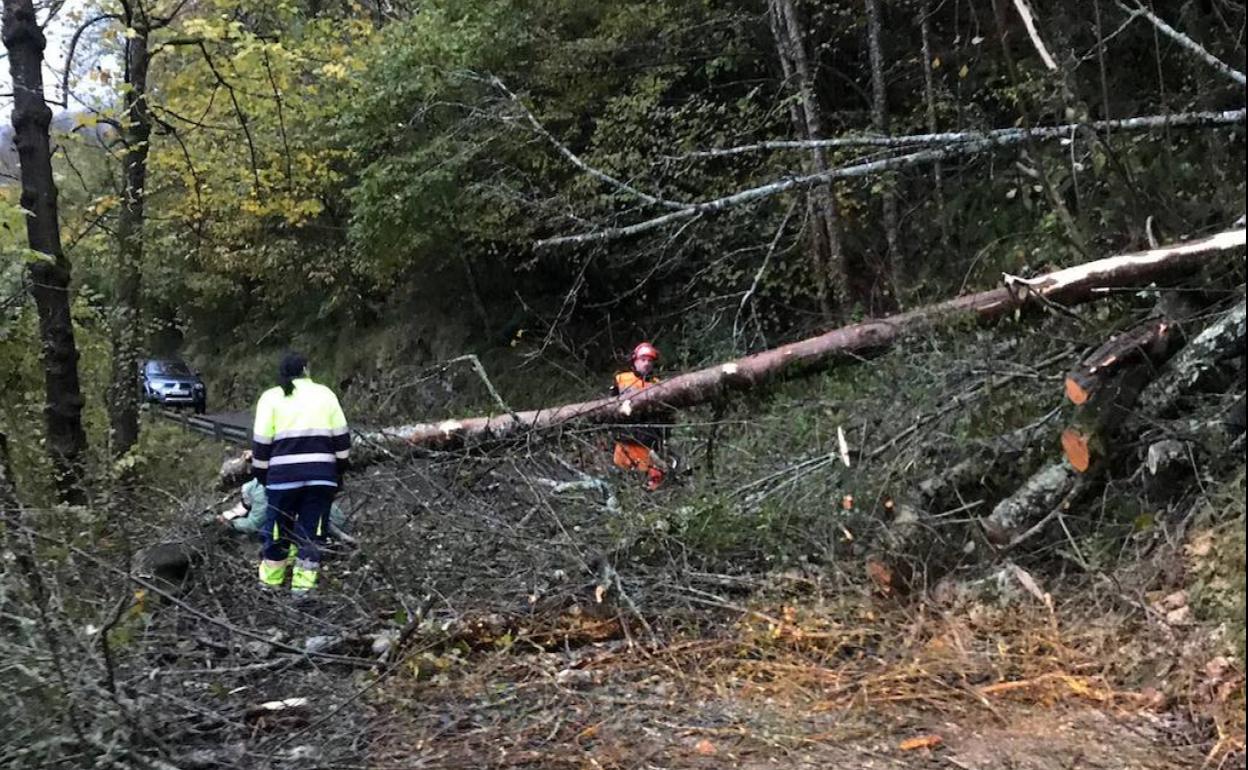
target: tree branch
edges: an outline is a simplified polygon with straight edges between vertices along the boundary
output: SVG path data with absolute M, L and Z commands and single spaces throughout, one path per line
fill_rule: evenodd
M 973 141 L 1008 139 L 1031 132 L 1035 137 L 1049 139 L 1069 136 L 1071 131 L 1085 126 L 1095 131 L 1130 130 L 1142 130 L 1163 127 L 1181 127 L 1230 125 L 1245 122 L 1245 110 L 1232 111 L 1183 113 L 1159 116 L 1145 116 L 1127 119 L 1097 121 L 1087 124 L 1065 124 L 1027 128 L 1011 128 L 982 131 L 945 132 L 892 136 L 866 134 L 845 136 L 819 140 L 774 140 L 727 148 L 696 151 L 682 156 L 667 156 L 664 160 L 678 160 L 725 157 L 762 151 L 803 150 L 816 146 L 833 148 L 862 147 L 904 148 L 916 146 L 945 145 Z
M 1248 85 L 1248 77 L 1242 72 L 1235 69 L 1212 54 L 1202 46 L 1186 35 L 1172 27 L 1141 4 L 1137 4 L 1134 8 L 1128 6 L 1119 0 L 1117 4 L 1125 12 L 1133 17 L 1141 16 L 1147 19 L 1161 32 L 1204 61 L 1212 67 L 1241 86 Z
M 69 83 L 72 71 L 72 64 L 77 46 L 83 34 L 94 25 L 103 21 L 114 20 L 120 21 L 120 17 L 115 14 L 102 14 L 89 19 L 78 27 L 71 37 L 65 60 L 64 71 L 62 75 L 61 106 L 68 108 L 69 96 Z
M 509 90 L 501 80 L 495 76 L 490 76 L 489 83 L 505 95 L 516 105 L 536 132 L 552 144 L 562 156 L 583 172 L 601 181 L 649 204 L 677 210 L 686 208 L 689 204 L 660 198 L 648 194 L 608 174 L 589 165 L 552 135 L 537 119 L 516 94 Z
M 1025 0 L 1014 0 L 1014 4 L 1020 15 L 1031 39 L 1045 66 L 1051 71 L 1056 71 L 1058 67 L 1039 34 L 1036 27 L 1033 13 Z
M 574 235 L 543 239 L 535 242 L 535 249 L 580 245 L 626 238 L 705 214 L 712 214 L 796 189 L 803 189 L 835 180 L 860 177 L 922 165 L 951 158 L 964 156 L 1037 139 L 1058 139 L 1070 136 L 1070 125 L 1024 129 L 1007 129 L 945 147 L 835 168 L 823 172 L 792 177 L 742 191 L 720 198 L 690 205 L 677 211 L 630 225 Z M 1114 121 L 1103 121 L 1092 125 L 1097 128 L 1112 123 L 1116 130 L 1140 130 L 1160 127 L 1233 125 L 1245 122 L 1246 110 L 1237 110 L 1218 113 L 1190 113 L 1172 116 L 1153 116 Z

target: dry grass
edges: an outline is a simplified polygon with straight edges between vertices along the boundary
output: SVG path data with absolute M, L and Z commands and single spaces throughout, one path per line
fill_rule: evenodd
M 1132 629 L 1119 618 L 1097 621 L 1080 617 L 1077 604 L 1051 613 L 1042 607 L 918 609 L 884 608 L 865 602 L 821 603 L 815 597 L 800 604 L 755 604 L 711 637 L 677 639 L 657 647 L 629 644 L 626 638 L 534 654 L 492 650 L 458 658 L 434 679 L 401 677 L 392 682 L 373 706 L 390 717 L 376 736 L 374 751 L 381 765 L 411 763 L 432 767 L 644 767 L 648 756 L 664 767 L 722 767 L 726 753 L 740 766 L 778 762 L 799 766 L 846 762 L 846 766 L 914 766 L 902 742 L 949 730 L 977 736 L 976 725 L 1004 729 L 1024 715 L 1100 712 L 1114 717 L 1100 738 L 1112 739 L 1112 724 L 1131 722 L 1150 731 L 1161 703 L 1154 694 L 1123 688 L 1113 654 Z M 1159 748 L 1152 763 L 1121 767 L 1182 767 L 1200 754 Z M 1051 745 L 1053 756 L 1065 756 L 1073 747 L 1068 735 Z

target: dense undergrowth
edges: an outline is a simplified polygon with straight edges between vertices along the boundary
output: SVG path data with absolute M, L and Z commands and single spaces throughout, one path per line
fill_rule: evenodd
M 1201 473 L 1168 506 L 1136 501 L 1128 473 L 1112 494 L 1068 509 L 1062 522 L 1013 553 L 992 545 L 976 523 L 997 500 L 1055 452 L 1063 407 L 1061 378 L 1076 352 L 1131 322 L 1144 305 L 1131 300 L 1108 306 L 1094 327 L 1060 315 L 987 329 L 921 336 L 870 358 L 682 415 L 671 441 L 686 469 L 653 495 L 611 467 L 609 428 L 571 428 L 557 435 L 377 464 L 352 475 L 342 497 L 360 544 L 329 561 L 316 607 L 297 606 L 260 591 L 254 584 L 254 545 L 224 535 L 206 514 L 230 502 L 212 479 L 225 447 L 153 421 L 146 432 L 133 495 L 102 503 L 99 512 L 48 509 L 27 514 L 28 527 L 7 531 L 13 547 L 35 556 L 47 595 L 42 610 L 33 585 L 8 589 L 9 659 L 24 662 L 5 671 L 25 710 L 3 728 L 6 746 L 30 745 L 49 722 L 89 713 L 76 719 L 93 753 L 142 766 L 625 766 L 648 742 L 685 767 L 712 766 L 711 747 L 744 763 L 786 756 L 795 768 L 890 755 L 903 740 L 945 734 L 959 757 L 973 756 L 974 743 L 948 725 L 1033 720 L 1036 709 L 1059 709 L 1077 721 L 1041 762 L 1081 748 L 1117 743 L 1121 767 L 1169 768 L 1207 757 L 1234 762 L 1242 745 L 1242 464 L 1224 457 L 1202 466 Z M 995 437 L 1025 431 L 1028 440 L 1008 464 L 977 484 L 976 498 L 925 511 L 917 536 L 898 512 L 916 503 L 924 485 Z M 124 577 L 144 545 L 176 541 L 189 549 L 193 565 L 190 581 L 175 588 Z M 257 703 L 299 696 L 316 704 L 287 715 L 257 716 Z M 62 744 L 38 744 L 44 761 L 73 764 Z M 1020 757 L 1043 757 L 1007 730 L 999 739 Z M 1111 708 L 1134 732 L 1120 732 L 1092 715 Z M 0 765 L 18 767 L 35 755 L 9 750 Z

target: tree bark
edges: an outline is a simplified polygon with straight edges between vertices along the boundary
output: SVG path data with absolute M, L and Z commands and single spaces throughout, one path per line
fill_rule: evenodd
M 1181 338 L 1176 321 L 1168 318 L 1153 317 L 1119 335 L 1112 337 L 1089 355 L 1068 373 L 1065 382 L 1065 392 L 1068 399 L 1077 406 L 1085 404 L 1102 388 L 1113 375 L 1125 368 L 1142 362 L 1154 367 L 1160 364 Z
M 864 272 L 871 284 L 866 293 L 869 310 L 875 312 L 892 312 L 897 309 L 895 271 L 899 263 L 899 218 L 895 174 L 886 174 L 881 181 L 883 191 L 881 196 L 882 214 L 886 245 L 885 258 Z M 868 43 L 872 85 L 872 126 L 881 136 L 889 133 L 889 118 L 884 60 L 881 41 L 881 0 L 866 0 Z
M 42 77 L 43 53 L 46 42 L 30 0 L 4 0 L 3 41 L 8 52 L 14 95 L 12 122 L 15 130 L 14 141 L 19 155 L 21 182 L 21 204 L 26 211 L 27 236 L 31 249 L 47 257 L 30 263 L 31 290 L 38 313 L 45 386 L 45 409 L 47 448 L 54 468 L 56 489 L 64 502 L 79 503 L 86 500 L 82 482 L 87 441 L 81 418 L 83 404 L 78 375 L 78 357 L 70 309 L 70 264 L 62 252 L 57 207 L 57 190 L 52 172 L 49 130 L 52 113 L 44 98 Z
M 921 54 L 923 61 L 925 111 L 927 130 L 933 134 L 938 130 L 933 62 L 931 43 L 930 19 L 932 12 L 930 0 L 923 0 L 919 13 L 919 21 L 921 41 Z M 933 179 L 935 194 L 935 200 L 942 244 L 946 249 L 950 248 L 949 224 L 947 219 L 943 177 L 943 164 L 938 161 L 933 164 Z
M 799 99 L 790 105 L 790 115 L 796 131 L 811 141 L 823 139 L 822 113 L 815 90 L 815 80 L 809 64 L 801 24 L 792 0 L 770 0 L 769 13 L 772 31 L 785 79 L 795 83 Z M 809 253 L 820 303 L 825 316 L 831 318 L 840 312 L 843 290 L 838 284 L 846 276 L 839 227 L 839 215 L 831 180 L 814 186 L 807 200 L 811 230 Z M 808 162 L 808 173 L 819 174 L 826 172 L 829 167 L 825 149 L 812 146 Z
M 1171 360 L 1162 375 L 1144 394 L 1141 400 L 1141 408 L 1151 415 L 1161 418 L 1170 416 L 1188 394 L 1225 384 L 1219 365 L 1223 360 L 1245 355 L 1246 325 L 1246 305 L 1242 299 L 1237 305 L 1195 337 Z
M 360 436 L 362 444 L 448 448 L 473 440 L 505 438 L 526 431 L 549 430 L 572 422 L 615 423 L 634 421 L 675 408 L 683 408 L 711 401 L 727 391 L 748 389 L 784 375 L 803 373 L 829 364 L 840 357 L 857 355 L 889 346 L 907 333 L 969 316 L 989 323 L 1030 305 L 1042 307 L 1055 303 L 1073 305 L 1108 296 L 1106 289 L 1137 287 L 1184 278 L 1210 261 L 1245 251 L 1245 231 L 1240 229 L 1193 242 L 1137 254 L 1117 256 L 1058 271 L 1027 281 L 1007 276 L 1005 286 L 880 319 L 872 320 L 832 330 L 825 334 L 698 371 L 683 374 L 626 398 L 609 398 L 518 413 L 398 427 Z
M 134 33 L 125 43 L 125 111 L 122 117 L 122 138 L 125 149 L 122 160 L 123 192 L 117 227 L 118 249 L 119 254 L 112 325 L 112 379 L 109 402 L 109 413 L 112 436 L 111 449 L 114 456 L 125 455 L 137 441 L 139 432 L 137 369 L 142 340 L 141 327 L 141 279 L 147 167 L 151 130 L 151 119 L 147 100 L 149 59 L 149 24 L 141 9 L 123 2 L 126 13 L 125 23 Z

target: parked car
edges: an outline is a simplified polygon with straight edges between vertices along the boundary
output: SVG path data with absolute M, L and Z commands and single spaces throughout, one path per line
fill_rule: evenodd
M 192 406 L 197 414 L 206 412 L 207 398 L 206 387 L 198 372 L 194 371 L 183 361 L 176 359 L 152 359 L 144 362 L 141 369 L 142 396 L 145 401 L 164 406 Z

